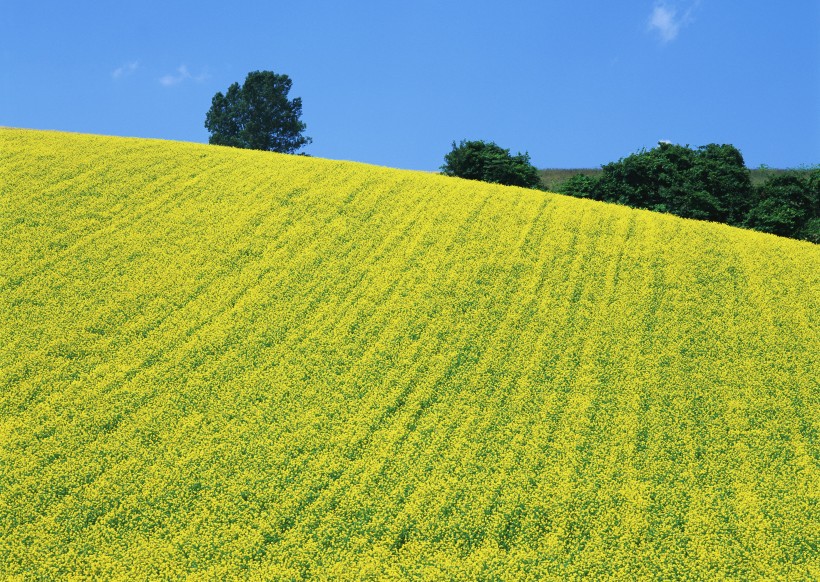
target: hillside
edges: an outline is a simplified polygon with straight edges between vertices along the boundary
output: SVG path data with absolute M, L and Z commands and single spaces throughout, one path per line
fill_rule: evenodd
M 514 579 L 820 578 L 820 247 L 804 242 L 562 196 L 360 164 L 182 143 L 0 128 L 0 573 L 47 579 L 74 574 L 100 578 L 293 579 L 311 578 Z

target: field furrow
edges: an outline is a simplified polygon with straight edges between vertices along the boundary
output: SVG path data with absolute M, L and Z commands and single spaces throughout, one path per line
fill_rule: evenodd
M 350 163 L 191 144 L 0 129 L 0 525 L 0 573 L 11 578 L 380 579 L 811 579 L 820 577 L 820 253 L 813 244 L 558 195 Z

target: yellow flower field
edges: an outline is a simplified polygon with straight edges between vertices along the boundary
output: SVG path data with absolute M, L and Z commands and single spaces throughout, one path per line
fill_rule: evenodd
M 820 246 L 773 236 L 551 194 L 351 163 L 192 144 L 0 128 L 0 572 L 4 578 L 193 579 L 418 579 L 431 580 L 614 579 L 820 579 Z

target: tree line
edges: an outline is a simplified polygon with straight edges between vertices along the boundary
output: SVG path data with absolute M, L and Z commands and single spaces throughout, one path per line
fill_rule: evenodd
M 750 170 L 746 167 L 740 151 L 732 145 L 709 144 L 695 148 L 667 143 L 661 143 L 651 150 L 643 150 L 614 162 L 603 165 L 598 176 L 578 175 L 571 177 L 557 188 L 561 193 L 669 213 L 682 217 L 712 221 L 798 239 L 820 243 L 820 166 L 811 169 L 787 171 L 770 175 L 762 184 L 752 185 Z
M 740 151 L 732 145 L 709 144 L 695 148 L 663 142 L 649 151 L 645 149 L 614 162 L 603 165 L 598 175 L 578 174 L 570 177 L 555 188 L 559 193 L 673 214 L 682 217 L 717 222 L 803 240 L 820 243 L 820 168 L 772 173 L 762 184 L 754 185 Z M 458 145 L 454 142 L 441 169 L 444 174 L 458 177 L 531 188 L 543 188 L 537 169 L 530 165 L 528 153 L 514 155 L 492 142 L 476 141 L 462 141 Z
M 761 184 L 755 184 L 739 150 L 731 145 L 708 144 L 696 148 L 663 142 L 654 149 L 641 151 L 602 166 L 598 175 L 577 174 L 559 184 L 555 189 L 560 193 L 668 213 L 683 217 L 718 222 L 788 237 L 820 243 L 820 166 L 811 169 L 773 173 Z M 287 98 L 293 82 L 288 76 L 266 71 L 255 71 L 248 74 L 243 84 L 233 83 L 224 94 L 217 92 L 206 115 L 205 125 L 210 133 L 209 143 L 293 154 L 313 140 L 303 135 L 307 125 L 301 121 L 302 103 L 300 98 Z M 545 189 L 538 171 L 531 163 L 527 152 L 514 154 L 493 142 L 461 140 L 445 157 L 441 170 L 444 175 L 528 188 Z

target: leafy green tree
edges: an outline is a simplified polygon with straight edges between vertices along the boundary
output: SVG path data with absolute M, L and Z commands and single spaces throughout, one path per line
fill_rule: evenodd
M 693 218 L 735 224 L 741 223 L 747 211 L 751 190 L 750 176 L 740 153 L 734 146 L 711 144 L 693 150 L 689 147 L 667 143 L 661 143 L 650 151 L 645 150 L 603 166 L 600 178 L 588 190 L 592 198 Z
M 820 166 L 813 169 L 772 173 L 763 184 L 753 187 L 750 173 L 739 150 L 731 145 L 710 144 L 693 149 L 688 146 L 660 143 L 655 149 L 641 151 L 603 166 L 599 177 L 576 175 L 563 182 L 558 189 L 563 194 L 606 201 L 673 214 L 684 217 L 720 222 L 793 238 L 820 243 Z
M 792 171 L 771 176 L 765 183 L 754 189 L 754 203 L 746 218 L 746 226 L 753 229 L 793 238 L 799 238 L 820 243 L 820 167 L 811 171 Z
M 719 221 L 734 225 L 741 225 L 750 208 L 752 189 L 750 173 L 740 151 L 732 145 L 709 144 L 698 148 L 696 162 L 690 181 L 700 189 L 716 200 L 721 210 L 715 218 Z
M 243 85 L 234 82 L 224 95 L 219 91 L 213 98 L 211 107 L 206 115 L 205 126 L 210 133 L 209 143 L 249 149 L 255 149 L 286 153 L 293 153 L 313 141 L 302 134 L 307 127 L 300 119 L 302 112 L 301 98 L 287 99 L 293 82 L 287 75 L 274 73 L 270 71 L 255 71 L 248 74 Z
M 528 153 L 511 155 L 510 150 L 502 148 L 493 142 L 463 140 L 457 145 L 454 140 L 452 147 L 452 151 L 445 155 L 445 163 L 440 168 L 445 175 L 506 185 L 517 186 L 528 188 L 539 188 L 541 181 L 537 169 L 531 164 Z

